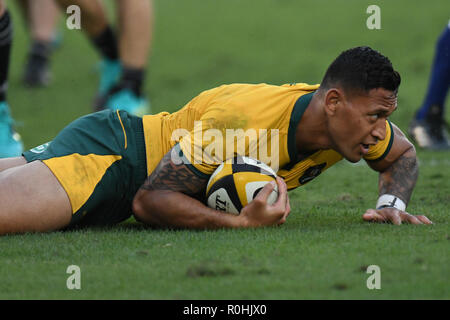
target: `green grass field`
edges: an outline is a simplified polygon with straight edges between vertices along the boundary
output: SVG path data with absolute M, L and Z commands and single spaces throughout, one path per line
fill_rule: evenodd
M 251 230 L 175 231 L 147 229 L 131 220 L 112 228 L 0 237 L 0 299 L 450 299 L 449 256 L 450 152 L 420 152 L 420 177 L 409 207 L 411 214 L 426 214 L 435 224 L 431 226 L 372 224 L 363 222 L 361 217 L 365 210 L 374 206 L 377 198 L 377 174 L 364 166 L 341 162 L 311 183 L 290 193 L 292 213 L 284 226 Z M 154 112 L 175 111 L 200 92 L 224 83 L 243 82 L 280 84 L 294 82 L 318 83 L 329 64 L 342 50 L 359 45 L 370 45 L 388 56 L 402 76 L 398 110 L 390 119 L 405 130 L 415 110 L 421 103 L 425 93 L 436 40 L 449 19 L 449 1 L 347 1 L 241 0 L 191 1 L 156 0 L 154 41 L 145 91 L 151 99 Z M 54 80 L 49 88 L 38 90 L 25 89 L 20 82 L 28 41 L 17 7 L 9 1 L 15 20 L 15 33 L 10 80 L 9 100 L 27 149 L 49 141 L 69 122 L 91 111 L 91 102 L 97 86 L 95 67 L 99 57 L 81 32 L 64 29 L 63 47 L 53 55 L 52 66 Z M 368 30 L 366 8 L 375 2 L 381 9 L 381 30 Z M 368 265 L 378 265 L 381 269 L 381 290 L 369 290 L 366 286 Z M 81 290 L 67 290 L 68 265 L 78 265 L 81 269 Z M 113 3 L 108 3 L 113 18 Z

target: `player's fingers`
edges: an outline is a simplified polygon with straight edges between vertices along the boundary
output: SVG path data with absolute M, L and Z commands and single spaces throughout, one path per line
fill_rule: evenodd
M 406 212 L 400 211 L 399 215 L 400 215 L 402 221 L 407 222 L 413 224 L 422 224 L 421 220 L 420 220 L 416 217 Z
M 290 213 L 291 209 L 289 199 L 289 197 L 287 197 L 286 206 L 281 220 L 287 221 L 286 220 Z
M 402 221 L 402 218 L 399 210 L 394 208 L 384 208 L 386 209 L 375 210 L 377 214 L 383 218 L 385 222 L 390 222 L 395 225 L 401 225 Z
M 422 221 L 421 221 L 411 214 L 410 214 L 406 212 L 402 212 L 401 210 L 400 214 L 400 218 L 401 216 L 402 221 L 407 222 L 413 224 L 422 224 Z
M 399 210 L 394 210 L 390 212 L 389 213 L 388 218 L 390 222 L 394 224 L 395 225 L 401 225 L 403 219 L 402 218 L 401 214 Z
M 257 199 L 264 202 L 267 202 L 267 199 L 274 189 L 276 184 L 276 183 L 272 181 L 268 183 L 258 192 L 258 193 L 254 199 L 256 200 Z
M 287 198 L 286 211 L 285 217 L 286 219 L 289 215 L 291 211 L 290 200 L 289 201 L 289 197 L 287 194 Z
M 433 224 L 431 220 L 429 220 L 426 216 L 422 215 L 417 215 L 416 217 L 424 224 Z
M 368 209 L 363 215 L 363 219 L 366 221 L 377 222 L 385 222 L 386 220 L 386 218 L 378 213 L 377 211 L 372 209 Z
M 283 179 L 277 176 L 276 179 L 276 181 L 278 185 L 278 198 L 276 202 L 275 201 L 274 206 L 278 207 L 282 207 L 284 212 L 287 202 L 287 188 L 286 184 Z

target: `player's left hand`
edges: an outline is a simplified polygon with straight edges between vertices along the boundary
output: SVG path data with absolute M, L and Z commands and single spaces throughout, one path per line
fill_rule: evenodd
M 433 224 L 426 216 L 422 215 L 412 215 L 404 211 L 399 210 L 395 208 L 391 208 L 386 208 L 381 209 L 377 210 L 373 209 L 368 209 L 363 215 L 363 220 L 371 222 L 389 222 L 396 225 L 400 225 L 403 222 L 414 224 Z

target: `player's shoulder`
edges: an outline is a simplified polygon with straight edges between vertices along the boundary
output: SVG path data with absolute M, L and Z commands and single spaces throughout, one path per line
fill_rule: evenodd
M 292 82 L 294 83 L 290 83 L 281 85 L 282 87 L 289 88 L 296 90 L 310 91 L 314 91 L 318 89 L 320 86 L 320 84 L 314 84 L 302 83 L 298 83 Z
M 295 83 L 281 84 L 281 85 L 262 82 L 260 83 L 240 83 L 238 82 L 236 83 L 223 84 L 203 91 L 200 95 L 230 94 L 231 93 L 250 91 L 268 90 L 272 89 L 274 90 L 278 90 L 281 88 L 295 90 L 310 91 L 314 91 L 318 89 L 320 85 L 318 84 L 299 83 Z

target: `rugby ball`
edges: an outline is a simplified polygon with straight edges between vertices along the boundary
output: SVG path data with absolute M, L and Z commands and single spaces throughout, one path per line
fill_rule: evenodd
M 242 156 L 238 156 L 229 161 L 222 163 L 212 174 L 208 182 L 206 190 L 206 199 L 208 207 L 218 210 L 238 215 L 243 207 L 250 203 L 268 182 L 276 181 L 276 174 L 269 166 L 258 160 L 251 158 Z M 276 186 L 266 201 L 271 205 L 278 199 L 278 187 Z

